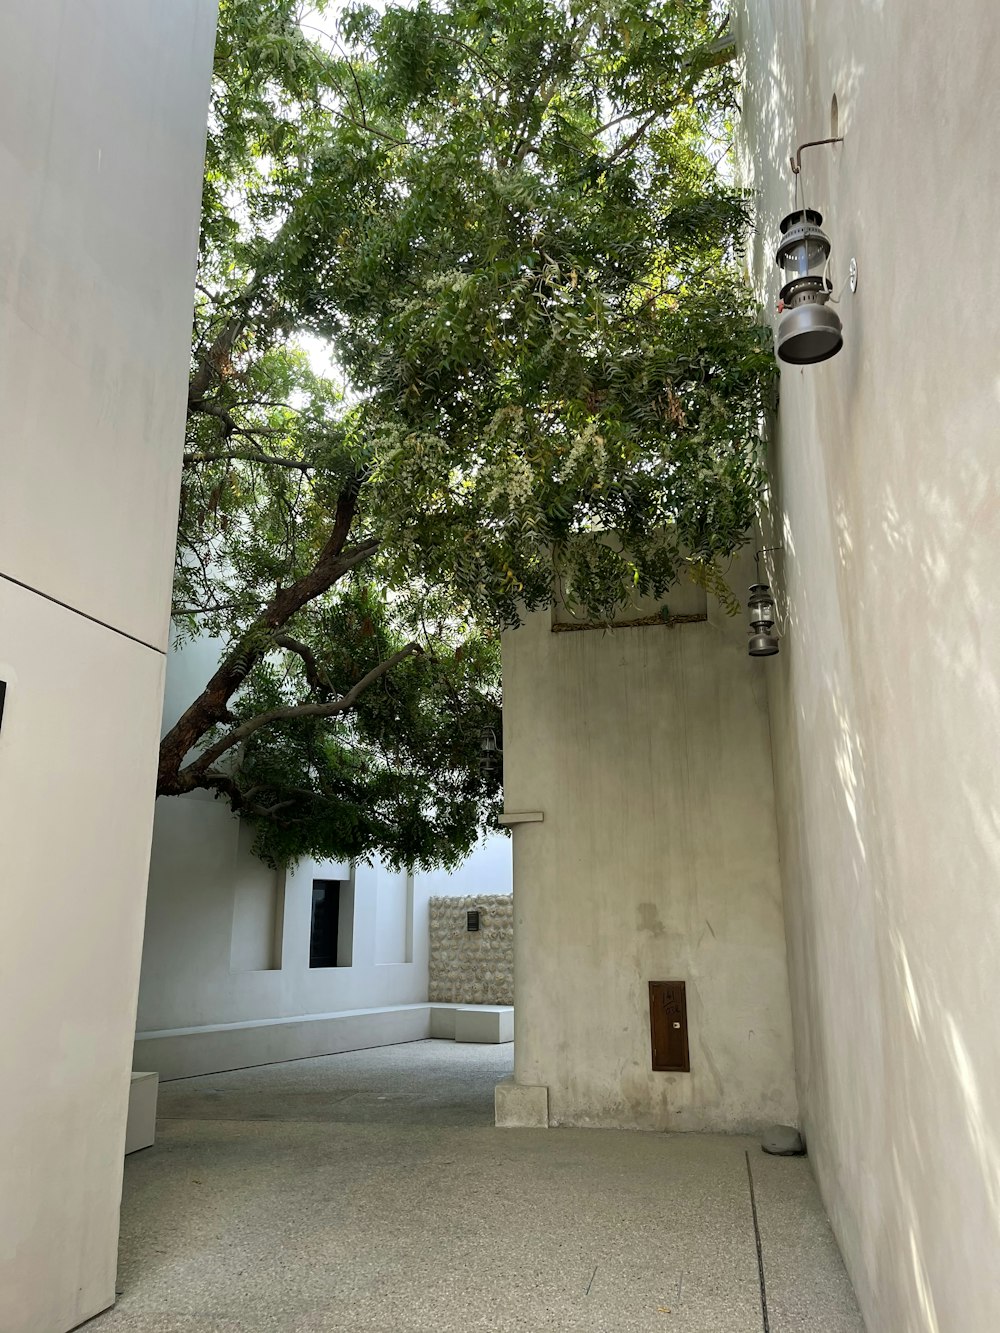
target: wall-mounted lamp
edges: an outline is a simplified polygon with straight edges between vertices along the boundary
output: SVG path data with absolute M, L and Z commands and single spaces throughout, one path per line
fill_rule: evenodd
M 837 313 L 828 306 L 832 296 L 832 283 L 828 278 L 831 243 L 821 228 L 822 216 L 817 210 L 802 206 L 786 216 L 779 225 L 782 237 L 776 252 L 776 262 L 784 272 L 784 282 L 779 294 L 779 319 L 776 336 L 776 348 L 779 359 L 794 364 L 814 364 L 833 357 L 843 345 L 842 325 Z M 790 162 L 796 178 L 796 200 L 798 193 L 801 154 L 804 148 L 842 142 L 842 138 L 812 141 L 801 145 Z
M 828 359 L 837 353 L 843 345 L 842 325 L 837 313 L 828 307 L 833 285 L 826 276 L 831 248 L 829 239 L 821 229 L 822 215 L 814 209 L 801 209 L 786 216 L 780 224 L 782 239 L 776 254 L 776 262 L 784 271 L 785 280 L 780 292 L 776 348 L 779 359 L 794 364 L 813 364 Z
M 748 605 L 750 624 L 750 637 L 748 643 L 748 653 L 752 656 L 767 656 L 776 654 L 779 650 L 778 637 L 772 633 L 775 618 L 774 611 L 774 600 L 768 584 L 756 584 L 751 587 Z
M 495 732 L 491 729 L 487 729 L 482 732 L 480 762 L 480 770 L 483 775 L 490 775 L 499 769 L 501 761 L 502 750 L 498 745 Z
M 756 552 L 757 580 L 749 591 L 748 604 L 749 631 L 748 654 L 752 656 L 769 656 L 779 653 L 779 638 L 772 632 L 776 621 L 775 603 L 769 584 L 760 582 L 759 565 L 760 557 L 764 552 L 780 549 L 782 547 L 770 547 Z

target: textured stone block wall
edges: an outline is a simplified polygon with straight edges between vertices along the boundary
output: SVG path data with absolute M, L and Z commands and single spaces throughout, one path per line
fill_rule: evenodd
M 504 1005 L 513 1005 L 513 900 L 511 894 L 455 897 L 433 897 L 429 900 L 430 918 L 430 964 L 429 999 L 433 1002 Z M 480 915 L 480 931 L 467 931 L 467 911 L 478 908 Z

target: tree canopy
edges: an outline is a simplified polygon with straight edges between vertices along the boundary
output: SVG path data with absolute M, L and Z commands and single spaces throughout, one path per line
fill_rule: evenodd
M 593 5 L 546 0 L 329 7 L 282 0 L 222 0 L 211 109 L 175 593 L 175 620 L 185 634 L 214 634 L 224 642 L 220 667 L 162 743 L 159 788 L 164 795 L 209 786 L 257 824 L 259 850 L 269 857 L 383 855 L 401 864 L 456 861 L 496 807 L 499 774 L 479 763 L 483 731 L 501 733 L 497 632 L 551 599 L 555 586 L 583 618 L 602 620 L 633 593 L 663 595 L 682 567 L 723 593 L 723 561 L 746 539 L 762 478 L 757 429 L 774 362 L 737 263 L 748 204 L 719 171 L 736 94 L 732 70 L 712 54 L 719 25 L 710 0 Z

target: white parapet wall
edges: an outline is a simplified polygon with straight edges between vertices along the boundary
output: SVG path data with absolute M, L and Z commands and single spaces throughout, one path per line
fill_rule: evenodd
M 513 1041 L 513 1010 L 508 1006 L 433 1004 L 422 1002 L 339 1012 L 136 1033 L 134 1061 L 155 1067 L 164 1081 L 297 1059 L 317 1057 L 380 1046 L 434 1038 L 468 1042 L 497 1044 Z
M 161 1079 L 165 1080 L 425 1039 L 431 1035 L 430 1009 L 427 1002 L 304 1015 L 158 1031 L 136 1033 L 134 1060 L 158 1071 Z

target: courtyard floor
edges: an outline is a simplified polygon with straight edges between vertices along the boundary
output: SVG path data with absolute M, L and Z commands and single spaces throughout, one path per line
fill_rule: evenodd
M 750 1138 L 586 1130 L 500 1131 L 492 1126 L 494 1084 L 511 1072 L 512 1048 L 428 1041 L 175 1081 L 161 1085 L 157 1144 L 126 1159 L 117 1307 L 86 1325 L 88 1333 L 466 1333 L 472 1330 L 708 1333 L 863 1333 L 862 1321 L 806 1160 L 770 1158 Z M 762 1252 L 759 1265 L 749 1166 Z

